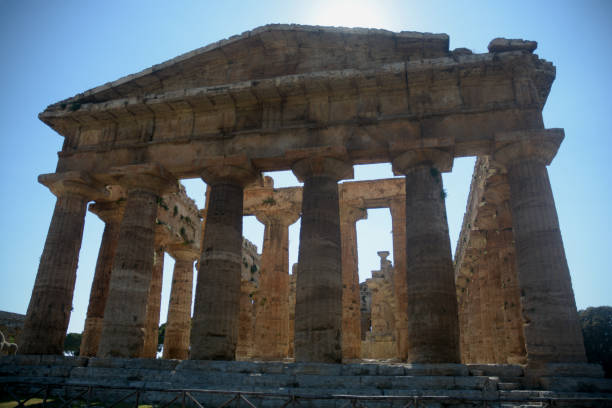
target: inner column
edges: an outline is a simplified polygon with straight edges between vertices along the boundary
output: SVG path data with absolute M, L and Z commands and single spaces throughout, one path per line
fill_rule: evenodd
M 389 205 L 392 221 L 393 249 L 394 269 L 395 271 L 393 275 L 394 292 L 396 300 L 396 316 L 395 323 L 398 352 L 398 358 L 404 362 L 408 356 L 407 332 L 408 332 L 407 300 L 406 259 L 406 213 L 405 194 L 403 197 L 394 199 L 390 201 Z
M 158 206 L 158 198 L 164 193 L 177 188 L 177 181 L 159 165 L 129 165 L 119 168 L 115 168 L 111 174 L 127 192 L 126 207 L 121 225 L 111 277 L 109 293 L 104 315 L 105 316 L 98 353 L 98 357 L 124 357 L 133 358 L 142 356 L 145 337 L 146 312 L 150 285 L 153 272 L 155 224 Z
M 302 218 L 298 262 L 299 268 L 296 287 L 295 328 L 295 360 L 337 363 L 342 362 L 342 282 L 340 220 L 339 214 L 338 181 L 344 178 L 352 178 L 353 171 L 351 163 L 331 158 L 318 158 L 302 159 L 294 164 L 292 169 L 298 179 L 304 182 L 302 208 Z
M 175 260 L 175 262 L 167 318 L 167 322 L 164 339 L 163 356 L 164 359 L 179 359 L 184 360 L 189 357 L 189 349 L 191 326 L 191 309 L 193 278 L 193 263 L 198 258 L 199 254 L 179 244 L 169 247 L 169 253 Z
M 190 358 L 196 360 L 234 360 L 238 335 L 238 322 L 241 280 L 243 196 L 244 187 L 257 179 L 258 174 L 247 159 L 234 163 L 209 166 L 202 170 L 202 178 L 210 187 L 210 201 L 207 205 L 207 216 L 197 283 L 191 337 L 191 351 Z
M 288 250 L 289 244 L 288 229 L 299 217 L 299 213 L 277 212 L 256 214 L 258 220 L 265 225 L 264 239 L 261 263 L 261 274 L 258 293 L 258 305 L 256 311 L 256 321 L 254 333 L 254 358 L 269 360 L 281 360 L 288 356 L 289 318 L 289 269 Z
M 145 332 L 143 352 L 141 358 L 155 358 L 157 354 L 159 331 L 159 320 L 161 305 L 161 297 L 163 277 L 164 256 L 165 250 L 161 243 L 156 242 L 155 246 L 153 267 L 151 280 L 149 288 L 145 322 Z
M 358 262 L 356 223 L 359 220 L 367 218 L 367 210 L 364 208 L 360 208 L 343 205 L 340 209 L 340 223 L 342 251 L 342 266 L 343 288 L 342 301 L 343 305 L 342 328 L 342 356 L 344 360 L 361 358 L 361 323 Z
M 90 205 L 89 210 L 94 213 L 105 222 L 105 226 L 102 238 L 91 289 L 88 307 L 80 349 L 80 356 L 95 356 L 97 352 L 102 331 L 104 312 L 109 290 L 110 279 L 114 257 L 116 250 L 120 227 L 120 223 L 123 216 L 124 206 L 124 202 L 99 202 Z
M 442 183 L 441 171 L 452 168 L 452 157 L 449 153 L 435 149 L 424 149 L 405 152 L 394 160 L 393 165 L 395 170 L 405 175 L 406 185 L 406 266 L 408 331 L 407 335 L 408 351 L 407 361 L 414 363 L 458 363 L 460 359 L 459 352 L 459 329 L 455 282 L 445 205 L 445 195 Z

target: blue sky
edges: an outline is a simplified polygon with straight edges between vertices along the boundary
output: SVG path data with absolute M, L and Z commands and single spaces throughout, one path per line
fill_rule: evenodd
M 565 127 L 566 139 L 549 169 L 578 308 L 612 304 L 612 277 L 609 257 L 612 252 L 610 203 L 612 188 L 609 166 L 612 154 L 611 110 L 612 79 L 611 75 L 612 1 L 371 1 L 151 1 L 107 1 L 101 2 L 4 0 L 0 2 L 0 163 L 1 174 L 0 227 L 2 238 L 0 249 L 0 310 L 25 313 L 55 202 L 54 196 L 36 181 L 39 174 L 53 172 L 63 139 L 36 118 L 38 113 L 54 102 L 221 39 L 270 23 L 376 27 L 396 31 L 419 31 L 450 34 L 450 49 L 464 47 L 484 53 L 490 40 L 496 37 L 521 38 L 539 41 L 536 53 L 557 66 L 557 76 L 544 111 L 545 127 Z M 103 224 L 93 215 L 87 215 L 69 332 L 82 330 Z M 391 250 L 391 226 L 388 212 L 380 210 L 369 212 L 369 219 L 358 223 L 360 274 L 363 281 L 378 265 L 377 250 Z M 448 193 L 447 206 L 453 246 L 460 229 L 474 159 L 456 159 L 453 173 L 443 176 Z M 355 168 L 358 179 L 387 177 L 391 175 L 389 166 Z M 261 248 L 263 227 L 251 218 L 245 218 L 245 235 Z M 165 321 L 173 261 L 166 257 L 161 319 Z M 186 182 L 190 193 L 202 206 L 203 182 Z M 296 260 L 298 224 L 291 227 L 292 243 L 290 249 L 292 262 Z M 275 177 L 278 186 L 298 183 L 287 174 Z

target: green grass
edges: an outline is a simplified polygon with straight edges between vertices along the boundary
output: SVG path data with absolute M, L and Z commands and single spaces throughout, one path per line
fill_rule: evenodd
M 14 408 L 18 406 L 18 402 L 10 398 L 2 398 L 0 401 L 0 408 Z M 29 400 L 23 405 L 30 407 L 42 407 L 43 399 L 41 398 L 33 398 Z M 62 405 L 61 400 L 56 400 L 49 398 L 46 403 L 49 407 L 58 406 Z M 70 404 L 70 407 L 76 408 L 83 407 L 87 404 L 83 401 L 75 401 Z M 121 403 L 116 406 L 118 408 L 133 408 L 135 404 L 131 403 Z M 90 402 L 89 406 L 99 406 L 104 405 L 100 402 L 96 401 L 97 402 Z M 153 408 L 153 405 L 146 405 L 140 404 L 137 408 Z

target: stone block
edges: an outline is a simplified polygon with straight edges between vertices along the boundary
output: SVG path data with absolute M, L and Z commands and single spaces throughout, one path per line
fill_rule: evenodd
M 391 378 L 391 387 L 394 388 L 410 390 L 448 389 L 452 389 L 455 385 L 455 378 L 448 376 L 396 376 Z
M 14 364 L 0 364 L 0 377 L 5 376 L 17 376 L 20 370 L 20 367 Z
M 488 376 L 509 377 L 519 377 L 523 376 L 523 367 L 516 365 L 509 365 L 487 364 L 468 364 L 467 366 L 470 375 L 484 375 Z
M 386 376 L 377 375 L 373 376 L 360 376 L 362 387 L 370 387 L 380 389 L 387 389 L 392 388 L 392 380 L 395 376 Z
M 412 376 L 422 375 L 429 376 L 467 376 L 469 373 L 467 366 L 460 364 L 404 364 L 405 371 L 405 375 Z
M 22 366 L 19 370 L 19 376 L 34 377 L 45 377 L 49 376 L 50 370 L 50 366 Z
M 475 389 L 480 390 L 484 389 L 486 384 L 490 381 L 489 377 L 481 376 L 462 376 L 460 377 L 454 377 L 454 388 L 459 389 Z
M 88 367 L 97 367 L 118 368 L 122 368 L 126 366 L 130 359 L 124 358 L 104 358 L 93 357 L 89 358 Z
M 378 368 L 378 375 L 393 376 L 403 376 L 405 373 L 405 369 L 403 365 L 380 365 Z
M 41 360 L 42 355 L 22 355 L 18 354 L 13 356 L 5 356 L 0 359 L 0 364 L 4 364 L 5 360 L 8 364 L 10 363 L 18 365 L 39 365 Z
M 488 48 L 489 52 L 494 53 L 499 52 L 518 51 L 522 51 L 533 52 L 537 47 L 537 41 L 528 41 L 520 39 L 515 39 L 495 38 L 489 43 Z
M 305 388 L 321 388 L 325 387 L 336 388 L 356 388 L 360 386 L 360 378 L 356 376 L 347 377 L 349 376 L 321 375 L 297 374 L 295 377 L 295 381 L 301 390 Z
M 141 358 L 137 359 L 126 359 L 124 367 L 129 368 L 139 369 L 162 370 L 172 370 L 178 365 L 179 361 L 178 360 L 150 359 Z
M 287 368 L 287 364 L 280 362 L 261 362 L 263 363 L 258 363 L 258 368 L 259 372 L 269 374 L 280 374 L 284 373 Z
M 363 364 L 357 363 L 352 364 L 346 364 L 342 365 L 342 369 L 341 374 L 345 376 L 350 375 L 378 375 L 378 370 L 379 364 L 369 364 L 365 363 Z
M 571 392 L 590 393 L 612 393 L 612 379 L 584 377 L 542 377 L 539 381 L 542 388 L 553 391 Z
M 342 365 L 338 364 L 312 363 L 295 363 L 289 366 L 288 365 L 287 373 L 292 374 L 309 374 L 327 376 L 341 375 L 342 369 Z
M 47 374 L 51 377 L 57 377 L 66 378 L 70 376 L 71 371 L 74 367 L 58 365 L 54 366 L 52 364 L 49 369 L 49 374 Z M 76 367 L 74 368 L 78 368 L 80 367 Z
M 527 368 L 526 375 L 532 376 L 565 377 L 582 377 L 601 378 L 605 376 L 602 368 L 600 364 L 577 363 L 556 363 L 554 364 L 548 364 L 543 368 Z

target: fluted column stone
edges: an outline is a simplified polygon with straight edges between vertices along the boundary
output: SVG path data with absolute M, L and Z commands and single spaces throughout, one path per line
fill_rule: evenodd
M 257 219 L 265 225 L 263 247 L 261 261 L 261 275 L 259 285 L 254 333 L 254 358 L 265 360 L 281 360 L 288 356 L 289 323 L 289 242 L 288 227 L 300 218 L 298 212 L 293 213 L 277 211 L 277 212 L 264 212 L 256 214 Z
M 257 179 L 258 174 L 249 161 L 245 159 L 241 161 L 216 164 L 205 167 L 202 171 L 202 178 L 210 187 L 210 198 L 207 207 L 206 226 L 197 281 L 191 340 L 191 349 L 190 358 L 196 360 L 234 360 L 238 335 L 238 323 L 241 281 L 243 196 L 244 187 Z
M 63 354 L 64 342 L 72 308 L 72 304 L 79 253 L 81 245 L 87 202 L 91 199 L 98 199 L 105 195 L 101 187 L 83 172 L 68 172 L 66 173 L 48 174 L 39 176 L 39 182 L 47 186 L 57 198 L 54 211 L 41 257 L 38 270 L 20 339 L 19 354 Z
M 145 331 L 143 351 L 141 357 L 144 358 L 155 358 L 157 354 L 159 331 L 159 324 L 161 304 L 161 297 L 163 277 L 163 270 L 165 249 L 161 244 L 156 243 L 154 251 L 154 256 L 153 267 L 147 302 L 145 322 Z
M 140 357 L 144 350 L 146 315 L 150 286 L 153 273 L 155 238 L 155 222 L 157 214 L 159 197 L 177 188 L 177 180 L 158 165 L 131 165 L 113 169 L 111 174 L 127 193 L 126 206 L 120 229 L 116 252 L 111 275 L 109 294 L 104 314 L 108 318 L 104 319 L 102 334 L 98 351 L 99 357 Z
M 520 288 L 526 350 L 528 363 L 533 366 L 541 364 L 558 362 L 571 363 L 582 363 L 586 361 L 582 334 L 575 303 L 569 270 L 565 254 L 554 200 L 546 167 L 552 161 L 563 138 L 562 134 L 555 131 L 530 131 L 520 135 L 520 140 L 500 146 L 494 154 L 494 160 L 506 167 L 510 189 L 510 202 L 512 214 L 518 278 Z
M 175 260 L 165 333 L 163 352 L 163 359 L 177 359 L 184 360 L 189 358 L 189 350 L 191 327 L 191 310 L 193 279 L 194 262 L 199 256 L 199 254 L 179 244 L 169 248 L 169 253 Z
M 292 168 L 298 179 L 304 182 L 303 193 L 299 254 L 299 270 L 297 278 L 296 294 L 294 351 L 296 361 L 310 361 L 336 363 L 342 362 L 342 283 L 340 221 L 339 212 L 338 181 L 344 178 L 352 178 L 352 164 L 333 158 L 323 158 L 317 157 L 299 160 Z
M 445 195 L 442 182 L 441 171 L 448 171 L 452 166 L 452 154 L 437 149 L 410 150 L 396 158 L 393 163 L 395 171 L 405 175 L 406 185 L 406 256 L 408 339 L 408 362 L 417 363 L 459 363 L 459 336 L 458 313 L 454 275 L 445 205 Z
M 104 312 L 109 290 L 111 272 L 118 239 L 121 221 L 126 203 L 122 202 L 100 202 L 89 205 L 89 210 L 97 215 L 101 220 L 105 222 L 105 226 L 98 255 L 95 272 L 91 288 L 89 302 L 79 354 L 87 357 L 96 356 L 102 331 Z
M 360 301 L 358 266 L 358 257 L 356 223 L 359 220 L 367 218 L 367 209 L 340 205 L 340 226 L 342 250 L 342 279 L 343 283 L 342 302 L 342 356 L 344 360 L 353 359 L 359 359 L 361 356 L 361 324 Z
M 407 360 L 408 352 L 408 338 L 407 293 L 406 260 L 406 207 L 405 197 L 400 199 L 394 199 L 390 201 L 389 206 L 392 223 L 393 251 L 394 267 L 393 284 L 396 301 L 396 320 L 395 324 L 396 334 L 396 339 L 398 350 L 398 358 L 403 361 Z

